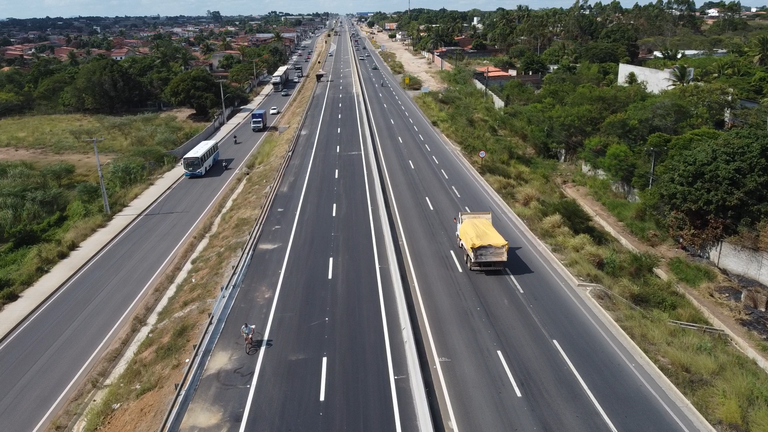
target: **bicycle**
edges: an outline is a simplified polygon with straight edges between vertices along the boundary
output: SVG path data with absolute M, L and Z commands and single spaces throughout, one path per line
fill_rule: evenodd
M 243 333 L 245 345 L 245 350 L 246 354 L 248 354 L 253 346 L 254 345 L 253 336 L 255 333 L 255 325 L 250 325 L 251 332 L 249 334 Z

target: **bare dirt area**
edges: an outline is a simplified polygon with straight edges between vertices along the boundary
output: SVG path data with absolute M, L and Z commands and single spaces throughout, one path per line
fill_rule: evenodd
M 766 335 L 765 325 L 768 325 L 768 316 L 765 312 L 757 311 L 751 308 L 746 308 L 736 301 L 738 289 L 733 288 L 727 283 L 720 282 L 707 284 L 695 289 L 679 283 L 678 286 L 694 299 L 733 333 L 745 341 L 756 352 L 768 361 L 768 356 L 754 342 L 754 335 L 764 339 Z M 590 209 L 620 235 L 639 251 L 651 253 L 661 256 L 663 260 L 660 266 L 665 273 L 672 275 L 665 261 L 674 257 L 687 257 L 686 252 L 668 245 L 662 245 L 655 247 L 649 246 L 633 236 L 605 207 L 590 196 L 588 190 L 584 187 L 569 183 L 563 186 L 563 191 L 571 198 Z
M 187 120 L 191 120 L 195 121 L 194 116 L 195 110 L 188 108 L 174 108 L 174 109 L 163 112 L 162 115 L 173 116 L 177 118 L 177 120 L 182 121 Z
M 383 46 L 385 51 L 393 52 L 396 56 L 398 61 L 402 63 L 406 72 L 417 77 L 422 81 L 423 85 L 427 87 L 432 91 L 442 91 L 446 86 L 440 79 L 437 74 L 440 68 L 419 53 L 412 52 L 404 43 L 394 41 L 389 39 L 387 33 L 376 33 L 374 39 L 379 45 Z

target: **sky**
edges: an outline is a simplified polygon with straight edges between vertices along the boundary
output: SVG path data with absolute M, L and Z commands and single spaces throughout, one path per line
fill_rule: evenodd
M 378 11 L 391 12 L 408 9 L 408 0 L 382 1 L 363 0 L 359 1 L 341 0 L 292 0 L 288 2 L 278 2 L 246 0 L 204 1 L 200 0 L 31 0 L 27 1 L 13 0 L 0 0 L 0 18 L 14 18 L 93 16 L 130 16 L 159 15 L 164 16 L 187 15 L 205 15 L 207 10 L 217 10 L 224 15 L 255 15 L 264 14 L 272 10 L 297 14 L 316 12 L 351 13 L 357 12 Z M 494 10 L 500 7 L 514 9 L 517 5 L 524 4 L 536 9 L 544 7 L 570 7 L 574 0 L 534 0 L 530 1 L 476 0 L 455 0 L 427 1 L 411 0 L 411 8 L 467 10 L 474 8 L 486 11 Z M 621 0 L 622 4 L 626 7 L 633 5 L 635 0 Z M 652 0 L 641 0 L 640 3 L 647 3 Z M 611 0 L 602 0 L 605 4 Z

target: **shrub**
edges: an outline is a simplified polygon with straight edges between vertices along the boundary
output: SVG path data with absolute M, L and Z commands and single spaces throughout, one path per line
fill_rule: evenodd
M 697 287 L 702 283 L 708 281 L 713 281 L 715 278 L 715 273 L 710 269 L 700 264 L 690 262 L 683 258 L 675 257 L 669 261 L 669 268 L 676 278 L 681 281 L 692 287 Z

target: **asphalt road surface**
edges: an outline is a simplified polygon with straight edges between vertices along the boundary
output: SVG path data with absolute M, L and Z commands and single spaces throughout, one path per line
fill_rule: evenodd
M 537 247 L 520 224 L 451 149 L 446 146 L 387 69 L 376 52 L 367 45 L 372 57 L 358 58 L 378 149 L 382 159 L 404 255 L 421 321 L 446 429 L 461 431 L 693 431 L 698 429 L 677 404 L 636 361 Z M 461 211 L 493 211 L 494 225 L 510 243 L 509 258 L 505 272 L 468 272 L 456 243 L 454 218 Z M 378 62 L 379 70 L 371 69 Z
M 260 140 L 263 133 L 253 133 L 247 120 L 232 132 L 239 138 L 236 145 L 230 135 L 220 143 L 221 159 L 227 161 L 230 168 L 225 171 L 219 162 L 204 177 L 182 179 L 43 305 L 0 343 L 0 429 L 5 432 L 27 432 L 42 429 L 75 389 L 128 318 L 151 284 L 157 280 L 161 270 L 190 234 L 192 229 L 210 209 L 210 204 L 223 189 Z M 266 109 L 272 106 L 283 108 L 289 98 L 277 94 L 269 94 L 260 107 Z M 296 84 L 291 81 L 287 86 L 292 91 Z M 272 124 L 275 116 L 271 116 L 267 124 Z
M 342 36 L 331 38 L 333 56 L 324 63 L 325 79 L 318 85 L 296 147 L 231 310 L 182 423 L 181 431 L 263 431 L 290 430 L 333 431 L 348 430 L 383 431 L 418 430 L 392 285 L 382 239 L 383 234 L 371 188 L 373 174 L 367 163 L 367 151 L 361 141 L 361 115 L 356 96 L 360 92 L 352 76 L 349 40 Z M 247 352 L 239 330 L 244 323 L 256 326 L 256 346 Z

